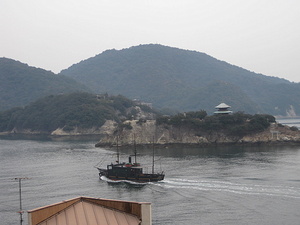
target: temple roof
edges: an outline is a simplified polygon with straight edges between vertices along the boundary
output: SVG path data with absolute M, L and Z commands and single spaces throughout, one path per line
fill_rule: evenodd
M 224 103 L 222 103 L 215 107 L 215 108 L 219 109 L 220 108 L 228 108 L 232 107 Z

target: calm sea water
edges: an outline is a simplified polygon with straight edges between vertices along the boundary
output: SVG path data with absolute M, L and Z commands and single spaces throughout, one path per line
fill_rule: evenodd
M 231 147 L 190 149 L 186 148 L 174 149 L 156 149 L 157 167 L 165 171 L 166 177 L 163 182 L 149 184 L 142 186 L 132 186 L 124 184 L 109 184 L 98 179 L 98 173 L 94 166 L 100 162 L 104 165 L 115 160 L 115 151 L 94 147 L 95 141 L 61 141 L 39 140 L 9 140 L 1 139 L 0 147 L 0 224 L 6 225 L 19 224 L 19 189 L 18 182 L 13 179 L 19 177 L 27 177 L 31 179 L 22 181 L 22 204 L 24 210 L 28 210 L 80 196 L 148 202 L 152 202 L 153 224 L 221 224 L 259 224 L 264 225 L 299 224 L 300 218 L 300 146 L 294 147 Z M 139 158 L 140 163 L 151 163 L 151 150 L 141 150 Z M 125 162 L 129 150 L 121 155 Z M 27 224 L 27 213 L 25 213 L 23 224 Z
M 300 119 L 298 118 L 282 118 L 280 119 L 276 119 L 277 122 L 283 124 L 283 125 L 287 125 L 291 127 L 293 126 L 298 128 L 299 130 L 300 128 Z

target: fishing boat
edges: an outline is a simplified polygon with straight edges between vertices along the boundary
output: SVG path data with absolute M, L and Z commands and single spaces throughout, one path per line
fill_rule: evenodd
M 153 149 L 152 172 L 150 173 L 144 173 L 143 171 L 143 167 L 141 167 L 140 163 L 137 162 L 137 155 L 136 146 L 134 142 L 134 155 L 130 155 L 128 158 L 128 162 L 124 162 L 120 163 L 120 157 L 118 145 L 117 143 L 117 158 L 116 163 L 112 163 L 108 165 L 105 169 L 97 167 L 99 174 L 101 180 L 103 176 L 104 177 L 114 181 L 128 181 L 142 183 L 151 182 L 155 182 L 163 180 L 165 175 L 163 171 L 158 173 L 154 173 L 154 146 Z M 132 156 L 134 156 L 134 162 L 132 162 Z

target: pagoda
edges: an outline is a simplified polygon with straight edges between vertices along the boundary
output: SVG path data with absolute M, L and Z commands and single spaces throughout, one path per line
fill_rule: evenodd
M 222 103 L 215 107 L 216 109 L 218 110 L 213 113 L 215 114 L 230 114 L 233 112 L 228 109 L 232 106 L 230 106 L 224 103 Z

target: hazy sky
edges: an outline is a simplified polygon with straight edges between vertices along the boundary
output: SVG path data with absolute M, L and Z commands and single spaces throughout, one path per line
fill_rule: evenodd
M 152 43 L 202 52 L 219 59 L 255 72 L 287 79 L 296 82 L 300 82 L 300 0 L 294 0 L 136 0 L 0 0 L 0 16 L 1 24 L 0 47 L 0 56 L 15 59 L 32 66 L 39 67 L 57 73 L 80 61 L 96 55 L 108 49 L 121 49 L 142 44 L 148 44 Z

